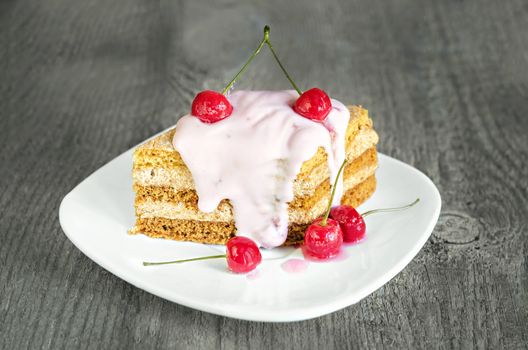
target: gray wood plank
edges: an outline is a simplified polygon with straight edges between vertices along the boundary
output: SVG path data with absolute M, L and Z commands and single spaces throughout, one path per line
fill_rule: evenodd
M 432 348 L 523 349 L 528 345 L 528 223 L 526 213 L 528 198 L 528 6 L 524 0 L 499 1 L 305 1 L 137 1 L 10 0 L 0 4 L 0 349 L 118 348 L 209 348 L 213 349 L 258 348 Z M 221 89 L 255 46 L 265 23 L 272 25 L 272 40 L 292 75 L 303 88 L 319 85 L 344 102 L 361 104 L 369 109 L 381 136 L 380 151 L 416 166 L 433 179 L 443 195 L 443 214 L 430 240 L 409 266 L 389 283 L 354 306 L 314 320 L 285 324 L 252 323 L 202 313 L 152 296 L 109 274 L 78 251 L 63 234 L 58 223 L 58 206 L 63 196 L 87 175 L 133 145 L 172 124 L 187 110 L 196 91 L 206 88 Z M 262 54 L 236 87 L 268 89 L 288 88 L 288 84 L 267 53 Z

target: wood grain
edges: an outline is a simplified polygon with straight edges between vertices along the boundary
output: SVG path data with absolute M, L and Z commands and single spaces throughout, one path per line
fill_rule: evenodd
M 526 1 L 424 1 L 420 0 L 294 1 L 139 1 L 10 0 L 0 2 L 0 349 L 96 349 L 211 348 L 350 349 L 354 348 L 527 349 L 528 296 L 528 6 Z M 381 137 L 380 150 L 422 169 L 439 186 L 443 199 L 442 215 L 430 240 L 409 266 L 389 283 L 354 306 L 314 320 L 285 324 L 250 323 L 211 315 L 162 300 L 136 288 L 103 270 L 77 250 L 62 233 L 58 219 L 58 206 L 63 196 L 86 176 L 122 152 L 156 132 L 173 124 L 187 110 L 195 91 L 205 88 L 220 89 L 254 48 L 264 24 L 270 23 L 274 45 L 300 87 L 318 85 L 343 102 L 361 104 L 369 109 Z M 277 89 L 289 87 L 268 54 L 261 55 L 236 86 L 248 88 Z

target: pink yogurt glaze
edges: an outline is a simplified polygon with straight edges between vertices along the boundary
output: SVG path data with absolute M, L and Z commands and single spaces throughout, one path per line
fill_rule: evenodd
M 235 91 L 228 98 L 233 107 L 233 114 L 224 120 L 211 124 L 204 123 L 192 115 L 185 115 L 177 123 L 173 144 L 191 172 L 199 199 L 198 208 L 205 213 L 214 211 L 222 199 L 229 199 L 233 207 L 237 235 L 249 237 L 259 245 L 268 248 L 279 246 L 286 240 L 288 228 L 288 203 L 294 199 L 293 183 L 303 163 L 312 157 L 321 145 L 328 153 L 328 163 L 333 183 L 339 167 L 345 158 L 345 136 L 350 116 L 347 107 L 338 101 L 332 100 L 332 110 L 324 123 L 314 122 L 295 113 L 291 107 L 299 95 L 294 90 L 289 91 Z M 334 204 L 339 204 L 342 193 L 342 181 L 338 182 Z

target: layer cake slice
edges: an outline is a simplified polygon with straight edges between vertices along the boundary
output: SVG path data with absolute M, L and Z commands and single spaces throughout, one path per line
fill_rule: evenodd
M 133 174 L 133 185 L 136 196 L 135 201 L 136 223 L 130 233 L 142 233 L 148 236 L 211 244 L 224 244 L 237 233 L 231 202 L 226 199 L 222 200 L 216 209 L 211 212 L 201 212 L 198 207 L 198 198 L 192 175 L 182 158 L 173 145 L 175 129 L 172 129 L 137 147 L 134 153 Z M 343 175 L 343 192 L 341 203 L 357 207 L 372 195 L 376 187 L 375 172 L 377 165 L 376 145 L 379 137 L 374 130 L 367 111 L 359 106 L 349 106 L 350 116 L 345 139 L 345 147 L 347 162 Z M 288 203 L 288 233 L 285 245 L 301 243 L 307 226 L 316 218 L 323 214 L 330 196 L 330 173 L 325 149 L 320 146 L 314 156 L 303 164 L 293 183 L 294 199 Z

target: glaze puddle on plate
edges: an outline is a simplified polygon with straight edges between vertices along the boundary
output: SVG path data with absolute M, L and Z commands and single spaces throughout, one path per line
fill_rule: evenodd
M 129 150 L 95 172 L 70 192 L 62 201 L 59 214 L 61 225 L 68 238 L 88 257 L 110 272 L 136 286 L 158 296 L 183 305 L 215 314 L 247 320 L 275 322 L 303 320 L 320 316 L 354 304 L 386 283 L 405 267 L 418 252 L 431 234 L 440 212 L 440 196 L 434 184 L 423 174 L 412 167 L 390 157 L 379 154 L 378 184 L 375 194 L 360 208 L 360 212 L 375 208 L 399 206 L 420 197 L 420 203 L 408 210 L 369 217 L 367 224 L 367 239 L 359 244 L 345 247 L 347 255 L 345 259 L 323 263 L 311 263 L 304 272 L 295 274 L 285 273 L 280 265 L 290 259 L 303 258 L 298 249 L 278 249 L 263 252 L 264 261 L 258 268 L 258 275 L 255 279 L 227 272 L 225 258 L 182 264 L 151 267 L 142 267 L 142 261 L 161 261 L 209 255 L 225 248 L 221 247 L 149 238 L 142 235 L 128 235 L 127 231 L 134 223 L 134 197 L 131 178 L 132 150 Z
M 246 274 L 247 279 L 251 280 L 255 280 L 259 278 L 260 276 L 260 271 L 257 269 L 254 270 Z
M 306 271 L 308 268 L 309 262 L 303 259 L 299 259 L 293 258 L 294 259 L 289 259 L 283 262 L 281 265 L 282 270 L 289 273 L 300 273 Z

